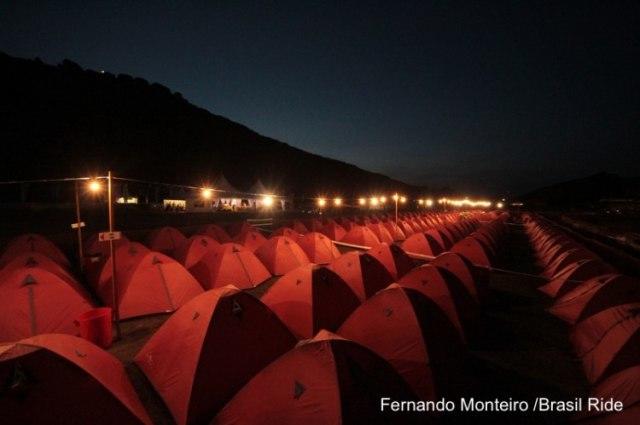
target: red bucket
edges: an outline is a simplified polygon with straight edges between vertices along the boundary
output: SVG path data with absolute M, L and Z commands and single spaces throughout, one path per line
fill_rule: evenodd
M 90 310 L 80 315 L 74 322 L 79 329 L 80 336 L 103 348 L 109 348 L 112 342 L 112 309 L 109 307 L 103 307 Z

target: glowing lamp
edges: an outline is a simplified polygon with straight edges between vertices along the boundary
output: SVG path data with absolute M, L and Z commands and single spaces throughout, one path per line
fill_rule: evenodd
M 89 191 L 93 193 L 97 193 L 101 191 L 102 190 L 102 186 L 99 181 L 95 180 L 90 180 L 87 186 Z
M 213 194 L 213 190 L 210 188 L 202 188 L 201 191 L 201 195 L 203 199 L 208 200 L 212 198 Z
M 265 207 L 269 207 L 273 206 L 274 202 L 274 200 L 273 196 L 269 195 L 265 195 L 262 199 L 262 202 Z

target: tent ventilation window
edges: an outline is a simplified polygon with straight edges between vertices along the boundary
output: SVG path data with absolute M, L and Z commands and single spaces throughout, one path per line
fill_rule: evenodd
M 232 314 L 237 317 L 242 315 L 243 309 L 241 305 L 236 301 L 233 302 L 232 310 Z
M 303 394 L 306 390 L 305 386 L 300 383 L 301 382 L 295 381 L 294 388 L 294 399 L 298 400 Z

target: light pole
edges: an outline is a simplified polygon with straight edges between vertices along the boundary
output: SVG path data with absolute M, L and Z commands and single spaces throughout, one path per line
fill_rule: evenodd
M 121 337 L 119 307 L 119 299 L 118 288 L 116 278 L 116 266 L 115 245 L 113 237 L 109 237 L 109 245 L 111 260 L 111 269 L 112 297 L 113 309 L 116 331 L 116 338 L 118 341 Z M 113 235 L 114 229 L 113 199 L 112 197 L 112 172 L 108 171 L 108 215 L 109 233 Z
M 76 223 L 72 227 L 76 226 L 77 232 L 78 252 L 79 268 L 81 273 L 84 272 L 84 256 L 83 251 L 82 228 L 83 224 L 81 218 L 80 206 L 79 193 L 79 181 L 75 179 L 75 196 L 76 218 Z
M 397 193 L 395 193 L 392 197 L 395 203 L 395 222 L 396 228 L 398 225 L 398 205 L 399 197 Z

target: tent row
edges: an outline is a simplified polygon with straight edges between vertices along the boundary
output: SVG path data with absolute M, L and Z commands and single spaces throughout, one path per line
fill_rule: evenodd
M 580 244 L 545 220 L 533 215 L 526 215 L 523 221 L 543 274 L 550 281 L 538 289 L 555 301 L 548 311 L 570 325 L 570 340 L 577 355 L 582 363 L 586 378 L 593 387 L 591 393 L 593 397 L 611 398 L 622 401 L 625 407 L 623 412 L 598 415 L 594 413 L 582 415 L 579 419 L 590 420 L 590 423 L 634 423 L 640 421 L 640 283 L 638 279 L 621 274 L 586 247 Z
M 467 340 L 480 305 L 477 286 L 478 270 L 462 255 L 449 252 L 441 254 L 428 264 L 416 265 L 394 277 L 370 252 L 349 252 L 327 265 L 304 264 L 279 278 L 259 300 L 231 286 L 207 291 L 178 310 L 154 335 L 142 349 L 135 360 L 166 404 L 178 424 L 205 423 L 225 424 L 362 423 L 362 419 L 380 423 L 379 398 L 385 394 L 402 395 L 404 400 L 419 399 L 435 400 L 444 396 L 453 396 L 468 384 L 462 373 Z M 423 414 L 420 418 L 404 417 L 403 422 L 429 423 L 432 418 Z M 397 264 L 406 261 L 406 257 L 389 255 Z M 392 245 L 380 244 L 390 251 Z
M 473 331 L 474 318 L 480 306 L 479 286 L 483 276 L 470 253 L 443 252 L 424 265 L 409 257 L 398 244 L 380 243 L 366 252 L 346 252 L 321 265 L 309 261 L 289 266 L 260 299 L 236 287 L 221 284 L 203 288 L 198 281 L 198 266 L 206 255 L 227 258 L 204 270 L 204 276 L 238 257 L 257 258 L 260 263 L 277 264 L 277 259 L 233 242 L 220 242 L 201 234 L 171 257 L 132 241 L 119 241 L 116 252 L 116 271 L 123 293 L 122 313 L 134 315 L 132 294 L 139 298 L 146 315 L 158 307 L 174 312 L 136 356 L 135 361 L 167 406 L 177 423 L 315 423 L 345 423 L 380 422 L 379 399 L 383 396 L 398 399 L 432 399 L 455 394 L 468 383 L 461 373 L 468 337 Z M 119 362 L 107 353 L 85 341 L 71 336 L 45 334 L 0 346 L 0 372 L 12 391 L 0 401 L 11 414 L 10 422 L 38 423 L 46 411 L 62 424 L 70 419 L 95 423 L 150 423 Z M 29 267 L 46 267 L 65 284 L 82 294 L 82 288 L 64 266 L 33 250 L 27 252 Z M 107 304 L 110 297 L 110 258 L 105 255 L 91 285 Z M 492 245 L 499 246 L 499 217 L 473 224 L 473 233 L 491 234 Z M 274 236 L 263 244 L 287 258 L 295 255 L 282 241 L 303 246 L 287 236 Z M 99 419 L 87 420 L 77 406 L 100 404 Z M 433 418 L 423 414 L 401 418 L 404 423 L 429 423 Z M 15 263 L 12 269 L 22 270 L 28 265 Z M 59 387 L 74 386 L 71 394 Z M 61 299 L 57 293 L 47 299 Z M 9 273 L 7 264 L 0 273 Z

